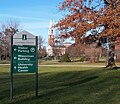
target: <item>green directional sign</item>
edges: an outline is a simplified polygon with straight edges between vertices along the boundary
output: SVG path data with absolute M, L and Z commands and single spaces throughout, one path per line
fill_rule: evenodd
M 36 97 L 38 97 L 38 47 L 37 49 L 38 45 L 38 37 L 33 35 L 30 33 L 24 30 L 25 31 L 22 31 L 18 33 L 13 36 L 11 36 L 11 45 L 10 54 L 11 52 L 10 57 L 11 55 L 10 62 L 10 97 L 12 100 L 13 96 L 13 73 L 35 73 L 36 75 L 36 79 L 35 77 L 36 83 L 35 82 L 36 87 L 35 90 L 36 94 L 35 92 Z
M 36 46 L 26 46 L 28 45 L 19 46 L 13 45 L 13 73 L 32 73 L 36 72 Z

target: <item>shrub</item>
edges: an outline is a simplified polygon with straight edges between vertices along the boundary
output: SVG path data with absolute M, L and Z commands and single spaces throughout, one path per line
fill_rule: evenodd
M 84 62 L 85 61 L 85 57 L 83 56 L 80 57 L 80 62 Z
M 71 62 L 70 58 L 69 58 L 68 54 L 65 54 L 61 56 L 61 58 L 60 62 Z

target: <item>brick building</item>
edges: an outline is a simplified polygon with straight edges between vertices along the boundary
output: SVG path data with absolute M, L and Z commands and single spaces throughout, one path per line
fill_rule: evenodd
M 51 19 L 50 24 L 50 26 L 48 32 L 48 41 L 47 54 L 49 56 L 60 56 L 64 54 L 65 54 L 66 48 L 67 48 L 72 45 L 70 44 L 72 43 L 65 43 L 61 44 L 60 41 L 58 41 L 56 42 L 54 31 L 53 25 L 53 21 Z

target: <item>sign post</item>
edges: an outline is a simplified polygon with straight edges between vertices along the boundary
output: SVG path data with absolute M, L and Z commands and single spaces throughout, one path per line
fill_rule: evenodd
M 38 51 L 36 51 L 36 60 L 37 58 L 36 63 L 36 97 L 38 97 Z M 36 35 L 36 46 L 39 46 L 38 45 L 38 37 Z M 38 48 L 39 47 L 37 47 L 37 48 Z
M 36 73 L 36 98 L 38 95 L 38 49 L 37 51 L 38 47 L 38 37 L 31 34 L 26 31 L 23 31 L 11 37 L 11 63 L 10 78 L 10 97 L 13 98 L 13 73 Z
M 13 51 L 12 47 L 13 43 L 13 36 L 11 36 L 11 45 L 10 54 L 11 52 L 10 59 L 10 97 L 12 100 L 13 96 L 13 70 L 12 72 L 13 64 L 13 54 L 12 49 Z

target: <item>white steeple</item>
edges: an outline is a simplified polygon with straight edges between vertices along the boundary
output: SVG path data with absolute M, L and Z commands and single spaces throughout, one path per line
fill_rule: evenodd
M 51 18 L 50 23 L 50 29 L 53 25 L 53 20 Z
M 48 33 L 48 35 L 54 35 L 54 31 L 53 24 L 54 26 L 53 21 L 51 18 L 50 23 Z

